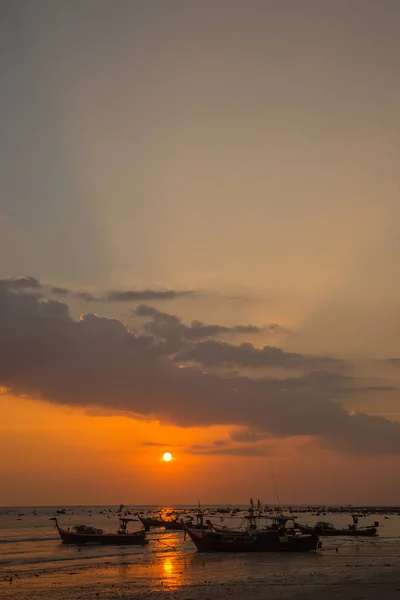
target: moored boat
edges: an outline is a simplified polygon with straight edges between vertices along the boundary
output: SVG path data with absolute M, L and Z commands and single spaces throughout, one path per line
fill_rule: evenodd
M 147 520 L 138 513 L 136 513 L 136 515 L 141 523 L 143 527 L 146 532 L 149 531 L 151 526 L 148 524 Z
M 144 530 L 137 531 L 129 533 L 127 529 L 128 522 L 136 520 L 135 519 L 123 518 L 120 517 L 120 527 L 117 533 L 106 533 L 102 530 L 91 527 L 81 526 L 75 527 L 72 531 L 63 529 L 59 526 L 57 518 L 54 517 L 50 519 L 55 521 L 55 525 L 61 538 L 62 543 L 79 545 L 84 544 L 122 545 L 143 545 L 147 543 Z
M 142 523 L 145 528 L 156 527 L 161 527 L 165 524 L 164 523 L 163 519 L 159 518 L 151 517 L 140 515 L 140 519 Z
M 359 528 L 349 525 L 348 528 L 336 528 L 333 524 L 326 522 L 319 522 L 314 526 L 297 524 L 298 529 L 305 534 L 317 533 L 320 536 L 329 536 L 366 537 L 373 537 L 378 535 L 377 530 L 377 525 L 373 525 Z
M 298 535 L 292 530 L 289 531 L 285 529 L 284 522 L 280 528 L 258 531 L 247 534 L 231 532 L 220 532 L 208 529 L 197 530 L 190 528 L 187 524 L 183 523 L 184 530 L 200 552 L 265 552 L 269 551 L 276 552 L 303 552 L 316 550 L 322 546 L 316 533 Z
M 170 530 L 179 531 L 183 530 L 183 523 L 180 521 L 174 520 L 170 520 L 172 521 L 164 521 L 163 523 L 165 530 Z

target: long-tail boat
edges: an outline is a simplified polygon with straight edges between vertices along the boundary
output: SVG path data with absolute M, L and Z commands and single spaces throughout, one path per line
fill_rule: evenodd
M 208 527 L 218 533 L 226 535 L 240 536 L 244 536 L 261 532 L 280 529 L 284 528 L 289 535 L 292 535 L 296 533 L 295 529 L 299 530 L 296 521 L 297 517 L 290 515 L 291 516 L 286 516 L 281 513 L 276 515 L 268 515 L 262 514 L 260 501 L 258 499 L 258 510 L 255 509 L 253 500 L 250 498 L 250 506 L 247 513 L 242 518 L 247 521 L 247 526 L 239 528 L 229 528 L 225 526 L 219 526 L 213 523 L 209 520 L 205 521 Z M 265 524 L 261 525 L 261 521 L 265 519 Z M 268 525 L 268 521 L 272 521 L 272 523 Z M 293 524 L 288 527 L 288 523 Z
M 138 513 L 136 513 L 136 515 L 141 523 L 143 527 L 146 532 L 149 531 L 151 526 L 148 524 L 147 519 L 142 516 Z
M 325 522 L 323 521 L 317 522 L 315 526 L 296 524 L 299 530 L 305 533 L 310 533 L 313 531 L 322 536 L 329 536 L 366 537 L 373 537 L 378 535 L 377 530 L 379 526 L 379 522 L 375 521 L 372 525 L 366 526 L 358 527 L 359 518 L 358 515 L 352 514 L 353 524 L 349 524 L 347 528 L 337 528 L 331 523 Z
M 373 537 L 378 535 L 377 530 L 377 525 L 373 525 L 359 528 L 349 525 L 348 528 L 336 528 L 333 524 L 326 522 L 319 522 L 314 526 L 297 524 L 298 529 L 305 534 L 310 534 L 314 532 L 320 536 L 330 536 L 367 537 Z
M 298 534 L 293 530 L 287 530 L 285 526 L 286 522 L 283 518 L 278 527 L 274 529 L 267 529 L 263 531 L 256 531 L 245 534 L 232 532 L 220 532 L 208 529 L 192 529 L 182 521 L 184 531 L 190 538 L 200 552 L 265 552 L 269 551 L 302 552 L 317 550 L 322 545 L 316 532 L 309 534 Z
M 145 528 L 156 527 L 163 527 L 164 523 L 163 519 L 159 518 L 140 515 L 140 519 L 142 523 Z
M 168 530 L 180 531 L 183 530 L 183 524 L 181 521 L 175 520 L 172 520 L 168 521 L 164 521 L 163 524 L 165 529 Z
M 209 520 L 206 520 L 206 523 L 210 529 L 218 533 L 226 535 L 240 536 L 247 535 L 249 533 L 247 529 L 234 529 L 228 528 L 224 526 L 219 526 L 213 523 Z
M 117 533 L 105 533 L 103 530 L 92 527 L 88 527 L 83 525 L 75 527 L 72 531 L 63 529 L 59 526 L 57 518 L 54 517 L 50 519 L 54 521 L 62 542 L 66 544 L 77 544 L 75 545 L 88 544 L 119 545 L 143 545 L 147 543 L 144 530 L 131 532 L 127 532 L 127 526 L 130 521 L 136 520 L 120 516 L 120 527 Z

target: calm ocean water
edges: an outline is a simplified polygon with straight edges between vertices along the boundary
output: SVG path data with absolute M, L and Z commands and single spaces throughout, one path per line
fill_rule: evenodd
M 266 565 L 275 564 L 281 571 L 314 567 L 319 568 L 328 561 L 331 569 L 344 564 L 348 561 L 365 566 L 369 561 L 375 565 L 379 563 L 383 565 L 400 559 L 400 516 L 396 515 L 371 515 L 360 520 L 360 525 L 369 525 L 375 520 L 380 522 L 379 537 L 369 539 L 323 538 L 323 548 L 319 556 L 266 554 L 260 555 L 200 555 L 190 540 L 184 541 L 183 532 L 168 532 L 162 529 L 152 529 L 148 534 L 149 543 L 144 547 L 84 546 L 80 548 L 61 544 L 56 530 L 50 518 L 56 514 L 55 507 L 14 507 L 0 509 L 0 569 L 2 573 L 35 572 L 83 567 L 90 565 L 120 565 L 122 575 L 129 568 L 136 568 L 136 575 L 157 572 L 160 578 L 182 577 L 183 572 L 192 573 L 191 577 L 204 577 L 205 567 L 209 579 L 221 577 L 225 567 L 230 571 L 232 578 L 239 570 L 243 579 L 243 568 L 251 577 Z M 93 525 L 111 531 L 117 530 L 117 507 L 66 507 L 66 514 L 58 515 L 60 525 L 67 528 L 79 524 Z M 345 526 L 351 522 L 351 516 L 343 514 L 332 514 L 317 517 L 310 514 L 300 514 L 299 522 L 312 524 L 320 520 L 332 521 L 336 526 Z M 212 521 L 233 526 L 240 523 L 240 519 L 224 520 L 219 516 L 215 516 Z M 147 510 L 147 507 L 124 507 L 132 512 L 139 510 Z M 140 528 L 140 522 L 131 524 L 131 529 Z M 334 550 L 339 546 L 339 554 Z

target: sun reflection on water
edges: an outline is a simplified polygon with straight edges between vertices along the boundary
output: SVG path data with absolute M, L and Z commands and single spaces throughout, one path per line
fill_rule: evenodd
M 163 565 L 164 572 L 166 575 L 170 575 L 173 574 L 174 568 L 173 564 L 170 558 L 168 558 L 164 560 Z
M 164 577 L 163 584 L 170 589 L 175 589 L 181 587 L 183 584 L 183 565 L 178 562 L 175 556 L 168 556 L 163 559 L 162 565 Z

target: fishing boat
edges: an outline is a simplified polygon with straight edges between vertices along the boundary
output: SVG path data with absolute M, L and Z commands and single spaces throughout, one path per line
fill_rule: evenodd
M 246 522 L 246 526 L 238 528 L 229 528 L 225 526 L 216 525 L 209 520 L 206 521 L 207 526 L 214 531 L 225 535 L 242 536 L 273 530 L 278 530 L 284 528 L 289 534 L 293 534 L 297 528 L 296 521 L 297 517 L 291 515 L 287 517 L 281 513 L 274 515 L 266 515 L 262 513 L 260 500 L 258 500 L 257 509 L 256 511 L 253 499 L 250 499 L 250 506 L 247 512 L 241 519 Z M 264 524 L 261 523 L 265 520 Z M 271 521 L 273 523 L 267 523 Z
M 169 521 L 164 521 L 163 523 L 165 530 L 170 530 L 179 531 L 183 530 L 183 525 L 181 521 L 176 520 L 173 520 Z
M 142 523 L 145 528 L 156 527 L 161 527 L 165 524 L 164 523 L 163 519 L 154 517 L 146 517 L 142 515 L 140 515 L 140 519 Z
M 196 530 L 191 528 L 182 521 L 184 531 L 190 538 L 200 552 L 265 552 L 269 551 L 276 552 L 303 552 L 317 550 L 322 545 L 315 531 L 310 534 L 298 534 L 292 529 L 290 530 L 285 528 L 286 523 L 283 519 L 278 528 L 261 531 L 255 531 L 251 533 L 220 532 L 208 529 Z
M 314 532 L 320 536 L 336 536 L 359 537 L 373 537 L 378 535 L 377 530 L 377 526 L 378 528 L 380 523 L 376 522 L 372 525 L 358 528 L 356 522 L 346 528 L 337 528 L 331 523 L 320 521 L 313 526 L 297 524 L 298 529 L 305 534 L 310 534 Z
M 136 513 L 136 515 L 141 523 L 143 527 L 146 532 L 149 531 L 151 526 L 148 524 L 147 520 L 138 513 Z
M 208 525 L 209 529 L 213 530 L 215 532 L 226 535 L 239 536 L 244 536 L 249 534 L 247 533 L 249 533 L 247 529 L 232 529 L 225 526 L 219 526 L 213 523 L 209 520 L 206 520 L 206 524 Z
M 92 527 L 88 527 L 83 525 L 77 526 L 70 531 L 63 529 L 59 526 L 57 518 L 54 517 L 50 519 L 54 521 L 62 542 L 66 544 L 77 544 L 75 545 L 88 544 L 119 545 L 143 545 L 147 543 L 144 530 L 131 532 L 127 532 L 127 526 L 130 521 L 136 520 L 120 516 L 120 527 L 117 533 L 105 533 L 103 530 Z

